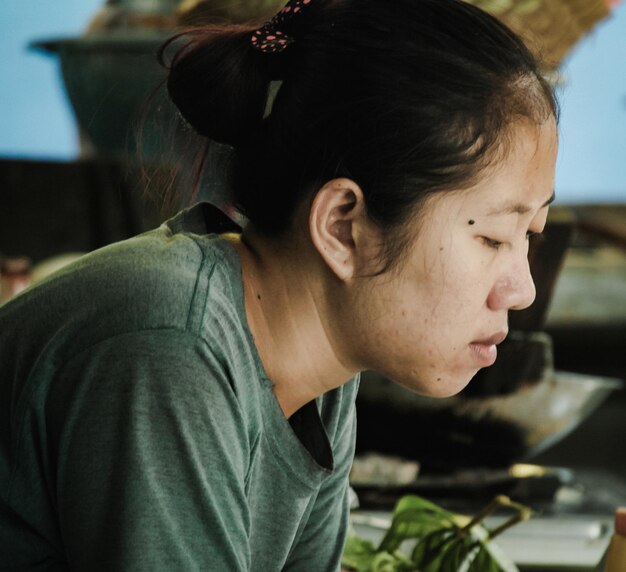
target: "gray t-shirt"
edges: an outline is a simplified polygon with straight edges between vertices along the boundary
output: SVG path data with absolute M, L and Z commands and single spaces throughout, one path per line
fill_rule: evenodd
M 304 407 L 287 421 L 262 367 L 246 320 L 239 257 L 229 242 L 212 233 L 234 230 L 232 223 L 208 204 L 200 204 L 176 216 L 158 229 L 96 251 L 0 308 L 0 570 L 156 571 L 337 571 L 347 529 L 347 478 L 354 453 L 356 378 Z

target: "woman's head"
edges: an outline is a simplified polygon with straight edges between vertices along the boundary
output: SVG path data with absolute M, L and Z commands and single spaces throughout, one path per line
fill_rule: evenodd
M 528 260 L 529 242 L 533 235 L 541 235 L 546 222 L 549 204 L 554 198 L 554 169 L 557 153 L 556 125 L 548 120 L 538 127 L 523 121 L 512 125 L 507 156 L 487 170 L 474 186 L 462 192 L 438 193 L 431 195 L 422 208 L 422 219 L 417 237 L 407 243 L 403 261 L 391 271 L 359 281 L 365 287 L 351 289 L 355 299 L 340 300 L 334 310 L 341 331 L 336 339 L 357 338 L 355 362 L 377 371 L 407 387 L 429 395 L 444 396 L 459 392 L 480 368 L 492 365 L 497 355 L 496 345 L 503 341 L 508 331 L 508 311 L 525 309 L 534 301 L 535 291 Z
M 189 34 L 189 43 L 173 58 L 168 85 L 170 94 L 186 119 L 203 135 L 234 146 L 231 170 L 233 201 L 260 233 L 274 237 L 289 231 L 300 206 L 309 203 L 324 183 L 340 175 L 355 181 L 362 191 L 368 217 L 384 231 L 383 267 L 391 267 L 404 253 L 424 200 L 435 193 L 462 190 L 474 186 L 490 165 L 503 160 L 510 148 L 511 126 L 523 120 L 535 126 L 557 117 L 557 107 L 552 91 L 540 75 L 535 61 L 518 37 L 488 14 L 459 0 L 311 0 L 315 7 L 289 21 L 289 34 L 296 40 L 279 54 L 266 54 L 251 46 L 252 29 L 205 30 Z M 268 88 L 271 80 L 283 81 L 268 114 Z

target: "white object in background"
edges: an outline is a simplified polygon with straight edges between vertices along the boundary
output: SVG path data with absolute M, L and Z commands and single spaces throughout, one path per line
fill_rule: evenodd
M 5 258 L 0 261 L 0 305 L 12 298 L 30 285 L 32 281 L 31 266 L 31 262 L 29 258 L 25 257 L 14 257 L 10 258 Z

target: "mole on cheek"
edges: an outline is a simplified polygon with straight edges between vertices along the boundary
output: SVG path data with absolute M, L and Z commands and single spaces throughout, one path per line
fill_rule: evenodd
M 475 221 L 471 219 L 468 222 L 469 225 L 474 225 L 475 223 Z

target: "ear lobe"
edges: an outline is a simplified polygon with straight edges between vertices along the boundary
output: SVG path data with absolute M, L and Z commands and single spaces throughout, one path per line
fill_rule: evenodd
M 363 194 L 359 186 L 353 180 L 343 178 L 329 181 L 317 193 L 311 206 L 309 217 L 309 228 L 312 241 L 324 261 L 340 280 L 344 281 L 348 280 L 355 275 L 357 264 L 356 258 L 358 245 L 359 230 L 366 221 L 365 207 Z

